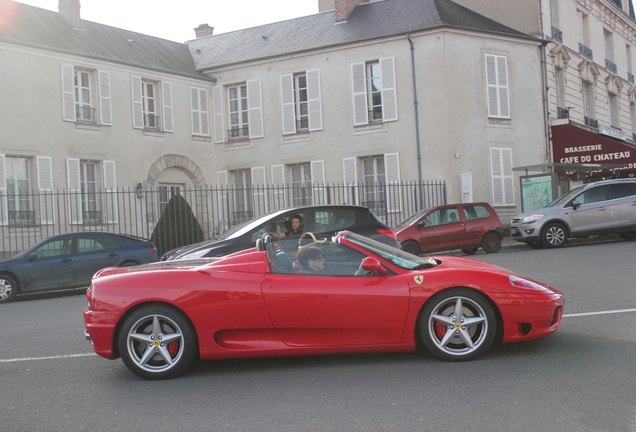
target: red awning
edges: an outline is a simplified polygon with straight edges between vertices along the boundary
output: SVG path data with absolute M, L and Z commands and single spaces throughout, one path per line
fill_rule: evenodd
M 554 163 L 567 164 L 621 164 L 621 167 L 608 170 L 596 170 L 593 172 L 604 173 L 612 172 L 616 173 L 636 171 L 636 145 L 614 139 L 607 136 L 592 132 L 572 124 L 566 124 L 552 126 L 552 157 Z

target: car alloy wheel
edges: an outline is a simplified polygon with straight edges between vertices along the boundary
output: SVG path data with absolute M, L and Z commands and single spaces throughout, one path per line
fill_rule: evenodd
M 629 240 L 634 240 L 636 237 L 636 232 L 629 232 L 625 233 L 620 233 L 619 235 L 622 239 Z
M 419 256 L 421 252 L 421 251 L 420 247 L 418 243 L 414 241 L 407 241 L 402 244 L 402 250 L 408 253 Z
M 171 308 L 161 305 L 149 305 L 141 308 L 127 318 L 122 326 L 119 338 L 119 349 L 121 357 L 127 367 L 135 374 L 143 378 L 152 380 L 173 378 L 184 372 L 194 359 L 195 353 L 196 339 L 190 322 L 179 312 Z
M 434 355 L 445 360 L 454 361 L 470 360 L 484 353 L 491 345 L 494 339 L 496 328 L 496 319 L 493 309 L 485 297 L 476 291 L 463 288 L 456 288 L 444 291 L 432 297 L 424 307 L 422 316 L 420 317 L 419 328 L 422 341 L 429 351 Z
M 17 294 L 18 289 L 17 284 L 12 277 L 5 275 L 0 275 L 0 303 L 6 303 L 10 302 L 14 300 Z
M 542 242 L 546 247 L 553 248 L 560 247 L 564 245 L 567 238 L 565 230 L 561 224 L 555 223 L 550 223 L 545 229 L 543 233 L 543 237 Z

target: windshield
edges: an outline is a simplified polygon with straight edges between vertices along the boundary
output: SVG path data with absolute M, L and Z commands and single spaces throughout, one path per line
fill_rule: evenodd
M 568 201 L 572 198 L 579 193 L 580 193 L 584 186 L 585 185 L 581 185 L 571 190 L 565 194 L 561 196 L 546 206 L 547 207 L 555 207 L 559 206 Z
M 265 215 L 257 219 L 247 221 L 243 223 L 234 226 L 217 237 L 219 240 L 223 240 L 238 237 L 255 229 L 261 226 L 265 222 L 271 219 L 275 216 L 285 213 L 289 211 L 289 209 L 283 209 Z
M 408 226 L 412 224 L 417 220 L 423 216 L 430 209 L 425 209 L 420 211 L 419 211 L 414 214 L 405 220 L 399 223 L 398 226 Z
M 440 263 L 432 258 L 425 258 L 410 254 L 401 250 L 377 241 L 351 232 L 348 232 L 344 237 L 349 241 L 359 246 L 404 269 L 411 270 L 434 267 Z

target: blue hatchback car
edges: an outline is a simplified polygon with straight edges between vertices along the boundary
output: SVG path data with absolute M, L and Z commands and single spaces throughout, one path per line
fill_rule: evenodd
M 49 237 L 9 259 L 0 261 L 0 304 L 12 301 L 18 293 L 55 289 L 88 286 L 92 277 L 96 271 L 109 266 L 130 266 L 158 261 L 158 253 L 153 242 L 135 236 L 98 232 L 77 232 Z

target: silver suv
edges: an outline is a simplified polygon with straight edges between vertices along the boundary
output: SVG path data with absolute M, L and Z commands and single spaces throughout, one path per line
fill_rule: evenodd
M 585 237 L 595 235 L 617 234 L 628 240 L 636 238 L 636 179 L 615 179 L 581 185 L 571 190 L 544 208 L 523 213 L 513 218 L 510 227 L 511 237 L 515 240 L 526 243 L 534 248 L 563 246 L 568 238 Z

